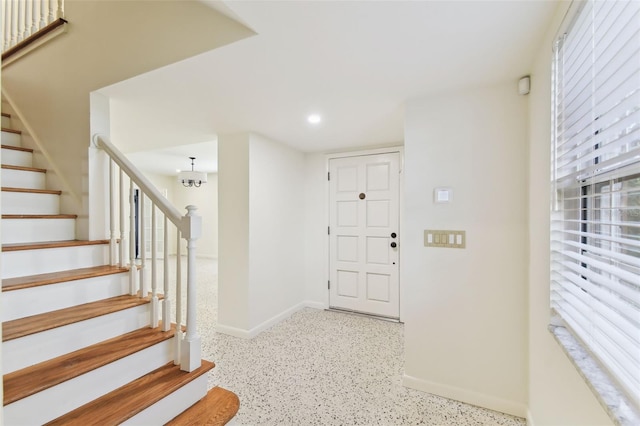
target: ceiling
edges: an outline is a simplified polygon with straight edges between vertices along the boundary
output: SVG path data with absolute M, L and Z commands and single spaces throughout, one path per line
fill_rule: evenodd
M 137 159 L 133 162 L 143 169 L 159 165 L 156 155 L 168 156 L 175 152 L 175 163 L 170 168 L 158 169 L 154 173 L 175 174 L 175 168 L 183 168 L 184 157 L 197 156 L 196 164 L 214 163 L 216 135 L 252 131 L 305 152 L 320 152 L 403 142 L 403 106 L 406 101 L 442 92 L 513 81 L 515 92 L 518 78 L 529 73 L 536 52 L 557 5 L 555 1 L 283 1 L 256 1 L 207 1 L 210 5 L 253 29 L 256 35 L 186 60 L 102 89 L 112 100 L 112 138 L 123 152 Z M 323 121 L 316 125 L 309 124 L 305 117 L 311 113 L 322 114 Z
M 209 141 L 199 143 L 183 145 L 177 145 L 153 150 L 132 152 L 127 154 L 128 159 L 138 166 L 142 165 L 142 169 L 146 172 L 161 175 L 177 175 L 178 171 L 191 170 L 191 161 L 189 157 L 197 157 L 194 161 L 195 166 L 195 170 L 209 173 L 213 173 L 217 172 L 217 146 L 216 141 Z

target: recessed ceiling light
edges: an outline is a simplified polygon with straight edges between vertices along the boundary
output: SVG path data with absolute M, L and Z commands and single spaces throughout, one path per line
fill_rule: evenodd
M 312 114 L 307 117 L 307 121 L 312 124 L 316 124 L 320 123 L 322 119 L 320 115 L 316 114 Z

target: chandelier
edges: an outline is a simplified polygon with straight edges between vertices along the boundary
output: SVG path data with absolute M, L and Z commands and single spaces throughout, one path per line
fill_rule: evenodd
M 200 187 L 202 184 L 207 182 L 207 174 L 204 172 L 199 172 L 194 170 L 194 163 L 195 157 L 188 157 L 191 161 L 191 171 L 182 171 L 178 173 L 178 180 L 186 187 Z

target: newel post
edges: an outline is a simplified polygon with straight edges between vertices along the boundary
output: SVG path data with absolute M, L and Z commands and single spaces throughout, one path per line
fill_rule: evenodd
M 196 256 L 196 247 L 195 242 L 201 235 L 201 217 L 195 214 L 196 206 L 190 205 L 186 207 L 188 213 L 183 218 L 183 236 L 187 241 L 187 303 L 186 334 L 183 340 L 181 350 L 181 361 L 180 366 L 181 370 L 190 372 L 201 366 L 201 340 L 197 332 L 196 321 L 196 266 L 195 262 Z

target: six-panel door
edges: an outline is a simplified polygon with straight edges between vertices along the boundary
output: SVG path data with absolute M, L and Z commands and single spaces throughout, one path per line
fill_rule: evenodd
M 344 309 L 392 318 L 399 318 L 399 183 L 399 152 L 332 159 L 329 163 L 330 177 L 329 183 L 330 189 L 330 307 Z

